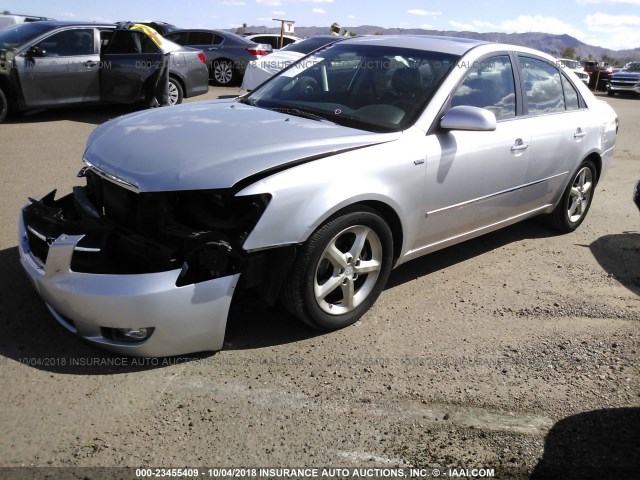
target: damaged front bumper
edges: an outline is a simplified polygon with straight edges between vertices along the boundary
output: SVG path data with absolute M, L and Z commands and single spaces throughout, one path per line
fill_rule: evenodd
M 87 179 L 87 187 L 74 187 L 73 193 L 56 200 L 54 191 L 39 199 L 32 199 L 23 207 L 19 222 L 19 252 L 21 263 L 34 287 L 46 302 L 53 315 L 64 327 L 97 345 L 123 354 L 139 356 L 168 356 L 222 349 L 231 300 L 245 265 L 246 253 L 240 246 L 267 205 L 268 198 L 260 196 L 238 198 L 232 194 L 208 191 L 196 192 L 137 193 L 125 189 L 90 172 L 80 171 Z
M 26 227 L 21 214 L 19 226 L 19 251 L 21 263 L 34 287 L 42 297 L 53 315 L 65 328 L 91 342 L 105 348 L 125 355 L 159 357 L 222 349 L 229 307 L 240 273 L 180 287 L 175 285 L 181 270 L 144 274 L 120 275 L 73 272 L 70 267 L 73 254 L 83 236 L 62 234 L 51 242 L 44 265 L 31 251 Z M 153 332 L 147 339 L 137 342 L 118 340 L 114 333 L 123 329 L 141 329 Z

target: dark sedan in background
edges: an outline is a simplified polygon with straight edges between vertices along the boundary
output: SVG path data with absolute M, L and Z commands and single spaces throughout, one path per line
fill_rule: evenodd
M 220 86 L 229 86 L 241 81 L 248 63 L 272 52 L 272 46 L 264 44 L 258 44 L 239 35 L 221 30 L 213 30 L 192 29 L 172 31 L 166 38 L 180 45 L 196 48 L 204 51 L 209 69 L 211 78 Z
M 169 78 L 169 105 L 180 104 L 183 98 L 204 94 L 208 91 L 208 75 L 203 52 L 178 46 L 156 34 L 153 39 L 143 31 L 120 28 L 112 24 L 48 21 L 20 24 L 0 31 L 0 121 L 4 120 L 9 110 L 15 111 L 92 103 L 109 102 L 129 104 L 152 100 L 162 64 L 168 58 Z

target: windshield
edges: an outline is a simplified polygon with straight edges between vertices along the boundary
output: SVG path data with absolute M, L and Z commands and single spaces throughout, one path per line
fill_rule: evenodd
M 308 54 L 321 47 L 325 45 L 333 43 L 342 39 L 340 37 L 330 36 L 321 36 L 319 37 L 313 37 L 306 39 L 302 41 L 292 43 L 282 48 L 281 51 L 291 51 L 300 53 L 304 54 Z
M 581 66 L 580 62 L 573 60 L 566 60 L 564 59 L 560 61 L 568 68 L 573 69 L 577 69 L 581 68 Z
M 1 30 L 0 31 L 0 49 L 4 49 L 17 48 L 44 33 L 52 29 L 52 27 L 46 23 L 36 22 L 20 24 Z
M 382 46 L 338 43 L 312 55 L 303 58 L 247 96 L 242 101 L 256 106 L 291 114 L 325 119 L 342 125 L 377 132 L 401 131 L 412 124 L 431 98 L 440 83 L 451 70 L 459 57 L 443 53 Z
M 640 62 L 634 62 L 636 63 L 631 63 L 626 65 L 623 70 L 623 71 L 628 72 L 640 72 Z

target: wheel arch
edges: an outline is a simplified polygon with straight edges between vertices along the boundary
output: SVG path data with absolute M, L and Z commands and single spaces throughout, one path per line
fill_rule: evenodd
M 353 204 L 343 208 L 334 214 L 333 217 L 341 215 L 347 211 L 352 210 L 357 210 L 359 206 L 364 206 L 374 211 L 382 217 L 389 227 L 391 231 L 393 240 L 393 263 L 395 263 L 401 254 L 404 237 L 404 233 L 402 223 L 398 214 L 390 205 L 379 200 L 365 200 Z
M 20 110 L 23 103 L 22 99 L 21 92 L 17 92 L 13 84 L 7 75 L 0 75 L 0 88 L 3 91 L 7 101 L 9 109 L 9 112 L 13 111 Z
M 587 160 L 589 160 L 593 162 L 596 168 L 596 182 L 599 182 L 600 178 L 601 178 L 603 166 L 602 162 L 602 158 L 597 152 L 593 152 L 588 155 L 585 158 L 581 163 Z
M 176 80 L 180 85 L 183 91 L 183 94 L 184 98 L 187 98 L 185 81 L 184 80 L 180 75 L 174 72 L 170 72 L 169 74 L 169 78 L 172 79 Z

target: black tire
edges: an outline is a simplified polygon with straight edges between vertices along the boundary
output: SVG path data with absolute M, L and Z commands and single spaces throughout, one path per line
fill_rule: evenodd
M 4 121 L 8 113 L 9 109 L 8 101 L 4 92 L 1 88 L 0 90 L 0 123 Z
M 607 90 L 607 95 L 610 96 L 614 96 L 615 92 L 611 91 L 612 90 Z
M 172 77 L 169 77 L 169 106 L 178 105 L 182 103 L 184 93 L 181 85 L 179 81 Z
M 296 317 L 314 328 L 328 330 L 343 328 L 357 321 L 374 303 L 386 284 L 393 263 L 393 239 L 388 224 L 374 211 L 364 207 L 344 213 L 329 221 L 315 231 L 303 245 L 285 281 L 282 291 L 282 303 Z M 358 239 L 361 249 L 355 245 Z M 330 252 L 338 253 L 332 256 Z M 345 296 L 350 291 L 351 295 Z
M 580 165 L 572 177 L 572 179 L 565 190 L 560 201 L 552 213 L 545 217 L 549 225 L 562 233 L 568 233 L 573 231 L 578 228 L 585 219 L 591 205 L 597 182 L 597 171 L 593 162 L 589 160 L 585 160 Z
M 224 86 L 228 86 L 232 85 L 236 81 L 237 75 L 233 65 L 230 61 L 226 60 L 217 60 L 212 62 L 211 71 L 211 77 L 217 85 Z

